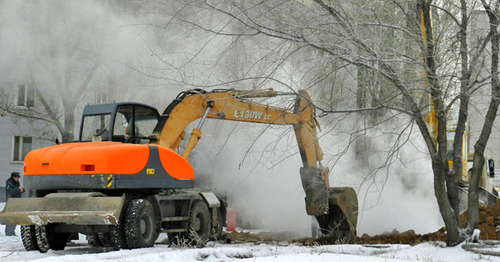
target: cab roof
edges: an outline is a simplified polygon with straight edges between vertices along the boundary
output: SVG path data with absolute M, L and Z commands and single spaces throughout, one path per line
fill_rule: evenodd
M 136 105 L 153 109 L 156 111 L 158 110 L 156 108 L 146 104 L 135 102 L 119 102 L 117 103 L 96 104 L 92 105 L 86 105 L 83 112 L 83 116 L 91 115 L 108 114 L 112 114 L 116 111 L 119 106 L 128 105 Z

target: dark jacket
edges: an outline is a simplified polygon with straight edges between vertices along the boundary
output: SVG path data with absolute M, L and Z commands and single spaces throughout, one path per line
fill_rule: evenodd
M 19 187 L 20 187 L 20 183 L 18 182 L 17 182 L 11 178 L 9 178 L 6 182 L 6 192 L 7 198 L 11 197 L 16 198 L 21 198 L 21 193 L 22 193 Z

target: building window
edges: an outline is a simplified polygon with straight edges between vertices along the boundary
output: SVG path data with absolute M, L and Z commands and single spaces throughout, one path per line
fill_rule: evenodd
M 26 154 L 32 150 L 32 137 L 14 136 L 13 160 L 14 161 L 24 161 Z
M 19 84 L 18 87 L 18 96 L 17 105 L 20 106 L 30 107 L 34 107 L 34 97 L 35 95 L 34 88 L 31 86 L 23 84 Z

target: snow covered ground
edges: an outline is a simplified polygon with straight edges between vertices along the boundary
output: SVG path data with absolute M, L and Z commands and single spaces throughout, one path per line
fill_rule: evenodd
M 452 261 L 456 262 L 463 261 L 500 261 L 500 256 L 479 254 L 465 250 L 462 246 L 447 248 L 443 247 L 444 243 L 436 242 L 426 243 L 415 246 L 403 245 L 335 245 L 307 247 L 284 243 L 268 244 L 226 244 L 210 242 L 207 247 L 198 249 L 182 248 L 172 248 L 163 243 L 167 235 L 161 234 L 154 248 L 130 250 L 110 251 L 103 248 L 92 248 L 86 244 L 85 236 L 80 234 L 80 239 L 73 242 L 63 251 L 50 251 L 44 254 L 34 251 L 26 252 L 19 237 L 8 237 L 4 235 L 4 228 L 3 224 L 0 228 L 0 261 L 70 261 L 74 262 L 81 261 L 186 261 L 284 261 L 288 262 L 301 261 L 352 261 L 356 262 L 361 261 Z M 492 244 L 472 247 L 483 252 L 488 252 L 500 255 L 500 242 Z M 19 226 L 15 232 L 19 235 Z
M 103 248 L 93 248 L 88 245 L 85 235 L 79 234 L 79 240 L 75 240 L 62 251 L 55 251 L 51 250 L 43 254 L 37 251 L 25 251 L 20 238 L 20 226 L 15 227 L 17 236 L 5 236 L 5 226 L 0 224 L 0 261 L 69 261 L 73 262 L 118 261 L 218 261 L 282 261 L 286 262 L 323 261 L 333 262 L 338 261 L 364 262 L 389 261 L 426 261 L 430 262 L 445 261 L 461 262 L 478 261 L 500 261 L 500 241 L 494 242 L 490 241 L 482 245 L 468 244 L 450 248 L 444 247 L 444 243 L 438 242 L 424 243 L 416 246 L 402 245 L 337 245 L 315 246 L 302 246 L 281 242 L 274 244 L 227 244 L 215 242 L 209 242 L 205 248 L 173 248 L 166 245 L 167 234 L 161 234 L 154 248 L 113 251 Z M 0 210 L 3 210 L 4 203 L 0 203 Z M 477 252 L 467 251 L 463 247 L 474 250 Z

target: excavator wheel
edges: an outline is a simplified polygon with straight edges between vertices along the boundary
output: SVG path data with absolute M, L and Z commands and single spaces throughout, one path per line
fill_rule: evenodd
M 28 251 L 40 250 L 37 243 L 35 226 L 33 225 L 22 225 L 21 228 L 21 237 L 24 248 Z
M 100 241 L 99 234 L 89 234 L 88 236 L 87 234 L 87 238 L 88 244 L 92 247 L 102 247 L 104 246 L 102 242 Z
M 331 237 L 337 240 L 351 242 L 353 239 L 352 233 L 351 233 L 348 222 L 341 209 L 336 205 L 330 205 L 329 214 L 324 215 L 320 216 L 316 216 L 317 221 L 319 225 L 322 235 L 326 237 Z
M 215 241 L 221 238 L 223 227 L 223 219 L 222 212 L 220 208 L 218 208 L 217 211 L 217 223 L 218 221 L 217 227 L 215 230 L 215 232 L 212 232 L 210 236 L 210 240 L 214 240 Z
M 101 232 L 96 235 L 98 239 L 98 241 L 101 247 L 110 247 L 114 250 L 120 250 L 122 247 L 122 238 L 120 230 L 120 226 L 110 226 L 110 231 L 106 232 Z
M 64 250 L 70 235 L 70 233 L 59 233 L 55 232 L 55 224 L 49 224 L 44 226 L 35 226 L 35 230 L 37 242 L 39 249 L 40 253 L 46 253 L 49 249 L 58 250 Z
M 193 204 L 190 213 L 188 231 L 187 237 L 188 241 L 188 245 L 193 246 L 200 247 L 204 247 L 208 241 L 210 236 L 211 230 L 211 224 L 210 215 L 208 207 L 204 201 L 198 201 Z
M 124 226 L 124 232 L 127 246 L 131 249 L 135 248 L 152 247 L 159 235 L 159 232 L 157 228 L 156 217 L 154 209 L 150 201 L 146 199 L 135 199 L 130 202 L 125 213 Z
M 181 233 L 169 233 L 169 241 L 172 246 L 181 246 L 204 247 L 208 241 L 210 237 L 211 233 L 211 226 L 210 213 L 208 207 L 205 202 L 201 201 L 197 201 L 193 203 L 191 208 L 188 223 L 188 231 Z

